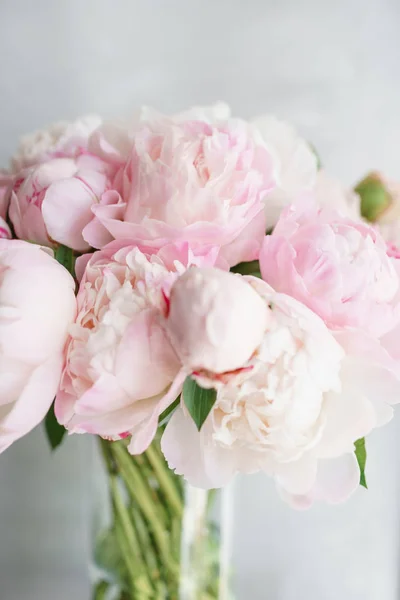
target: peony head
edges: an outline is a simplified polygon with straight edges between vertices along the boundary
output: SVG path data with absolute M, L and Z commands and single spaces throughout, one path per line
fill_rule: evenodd
M 70 274 L 51 256 L 51 252 L 23 241 L 0 239 L 0 446 L 0 452 L 27 433 L 41 421 L 50 407 L 58 388 L 64 361 L 64 349 L 69 327 L 74 319 L 76 311 L 75 284 Z
M 321 209 L 308 205 L 288 208 L 284 211 L 272 235 L 266 236 L 260 256 L 262 278 L 278 291 L 288 294 L 301 301 L 319 315 L 331 329 L 359 328 L 379 336 L 390 330 L 399 317 L 398 295 L 400 288 L 399 276 L 393 260 L 388 254 L 388 248 L 384 240 L 376 229 L 364 223 L 351 220 L 327 208 Z
M 114 238 L 132 238 L 151 243 L 159 248 L 170 241 L 186 241 L 196 251 L 208 246 L 219 246 L 223 257 L 229 265 L 256 258 L 265 229 L 263 199 L 275 186 L 273 158 L 259 135 L 245 122 L 227 117 L 221 118 L 221 110 L 194 109 L 183 115 L 168 117 L 149 110 L 144 110 L 132 138 L 130 156 L 116 177 L 121 195 L 115 203 L 95 207 L 96 216 Z M 90 244 L 95 245 L 97 240 L 87 237 Z
M 85 154 L 74 158 L 55 158 L 21 171 L 14 181 L 11 191 L 9 215 L 17 236 L 21 239 L 49 246 L 59 243 L 80 252 L 87 251 L 90 247 L 83 237 L 83 230 L 95 219 L 91 207 L 100 201 L 109 188 L 110 167 L 100 159 Z M 110 241 L 110 236 L 106 234 L 105 241 Z
M 66 366 L 56 402 L 56 417 L 73 433 L 86 432 L 113 438 L 131 435 L 130 451 L 134 453 L 142 452 L 150 443 L 156 431 L 159 416 L 179 395 L 184 378 L 179 360 L 165 333 L 164 320 L 168 307 L 168 297 L 171 286 L 190 264 L 212 264 L 215 258 L 214 252 L 195 257 L 186 244 L 166 246 L 156 254 L 149 248 L 128 242 L 115 241 L 102 250 L 78 259 L 77 270 L 82 276 L 77 298 L 78 313 L 68 340 Z

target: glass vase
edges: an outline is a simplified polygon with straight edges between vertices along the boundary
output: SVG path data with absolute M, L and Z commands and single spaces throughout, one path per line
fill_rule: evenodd
M 94 582 L 92 600 L 231 600 L 229 589 L 230 569 L 230 533 L 231 495 L 229 490 L 222 491 L 218 499 L 216 490 L 206 491 L 191 487 L 169 469 L 160 448 L 159 435 L 145 453 L 139 456 L 130 456 L 125 440 L 114 442 L 98 439 L 106 474 L 105 492 L 106 496 L 101 519 L 97 521 L 94 543 Z M 216 519 L 218 508 L 224 513 L 218 525 Z

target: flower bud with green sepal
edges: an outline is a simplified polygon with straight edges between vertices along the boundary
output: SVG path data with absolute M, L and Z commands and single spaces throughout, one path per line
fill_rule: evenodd
M 387 183 L 378 172 L 372 172 L 358 183 L 354 190 L 359 194 L 361 201 L 361 213 L 364 218 L 371 222 L 379 221 L 384 213 L 388 210 L 393 203 L 393 198 L 391 190 Z

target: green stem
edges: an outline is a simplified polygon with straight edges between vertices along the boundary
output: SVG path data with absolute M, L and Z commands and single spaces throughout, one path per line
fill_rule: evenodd
M 182 523 L 182 519 L 174 518 L 171 524 L 171 531 L 170 535 L 171 543 L 171 547 L 172 553 L 174 557 L 178 561 L 180 560 L 181 550 Z
M 218 489 L 211 489 L 208 491 L 207 504 L 207 512 L 209 512 L 212 508 L 214 504 L 218 491 Z
M 153 504 L 156 505 L 160 515 L 160 519 L 163 523 L 164 527 L 168 527 L 170 519 L 168 511 L 168 505 L 164 502 L 164 497 L 161 491 L 160 486 L 150 463 L 146 458 L 146 453 L 131 459 L 134 462 L 137 469 L 141 476 L 144 485 L 146 486 L 148 494 L 153 498 Z
M 93 591 L 92 600 L 104 600 L 109 589 L 109 585 L 108 583 L 104 581 L 100 581 L 96 586 L 94 590 Z
M 147 525 L 140 510 L 135 503 L 131 505 L 132 513 L 145 561 L 148 566 L 149 572 L 155 587 L 154 600 L 164 600 L 171 596 L 170 591 L 167 587 L 163 571 L 163 565 L 158 563 L 160 557 L 155 546 Z
M 169 542 L 166 530 L 164 528 L 163 517 L 160 518 L 160 513 L 152 499 L 151 491 L 148 485 L 142 477 L 133 460 L 128 456 L 125 448 L 117 442 L 111 443 L 113 455 L 117 461 L 127 489 L 132 499 L 136 501 L 147 522 L 153 533 L 155 541 L 165 566 L 174 578 L 178 575 L 179 570 L 178 565 L 172 563 L 170 552 Z
M 137 588 L 139 581 L 142 594 L 147 594 L 151 598 L 152 590 L 151 579 L 149 578 L 142 559 L 138 540 L 127 509 L 119 491 L 119 483 L 115 476 L 111 476 L 110 485 L 115 517 L 115 522 L 116 532 L 119 543 L 123 549 L 122 553 L 125 563 L 133 588 Z
M 175 516 L 182 519 L 183 511 L 183 501 L 178 492 L 177 488 L 172 482 L 167 472 L 168 468 L 166 464 L 165 459 L 158 454 L 154 446 L 150 446 L 146 452 L 146 455 L 157 477 L 161 489 L 165 496 L 166 502 L 172 510 Z
M 137 589 L 139 583 L 143 598 L 147 597 L 152 598 L 152 590 L 151 579 L 148 575 L 141 555 L 140 546 L 136 533 L 127 508 L 121 494 L 118 472 L 118 467 L 113 458 L 109 442 L 99 438 L 101 448 L 109 473 L 109 486 L 112 504 L 114 508 L 114 524 L 118 542 L 122 550 L 122 554 L 133 589 Z
M 136 503 L 132 503 L 130 510 L 139 541 L 143 559 L 146 564 L 152 580 L 157 580 L 160 576 L 160 566 L 158 565 L 157 554 L 156 550 L 153 547 L 153 543 L 146 523 L 143 518 L 142 514 Z
M 99 440 L 108 474 L 108 484 L 112 508 L 113 522 L 110 528 L 110 540 L 114 540 L 115 551 L 112 557 L 120 586 L 118 600 L 177 600 L 179 594 L 181 545 L 185 496 L 183 481 L 169 469 L 160 449 L 159 436 L 142 456 L 130 457 L 124 441 L 113 442 Z M 215 600 L 218 596 L 218 557 L 216 553 L 218 542 L 213 532 L 206 527 L 207 516 L 203 514 L 204 526 L 193 541 L 195 545 L 191 567 L 193 575 L 198 571 L 199 583 L 198 598 L 202 600 Z M 105 600 L 113 585 L 102 580 L 94 590 L 93 600 Z M 206 512 L 208 514 L 214 492 L 210 492 Z

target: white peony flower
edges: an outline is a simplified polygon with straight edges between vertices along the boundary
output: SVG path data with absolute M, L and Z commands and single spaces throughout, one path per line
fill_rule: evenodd
M 274 477 L 284 496 L 297 507 L 308 507 L 316 498 L 335 502 L 345 500 L 359 484 L 359 470 L 354 451 L 354 442 L 365 435 L 374 427 L 387 421 L 391 415 L 391 409 L 384 402 L 393 403 L 400 399 L 400 369 L 379 345 L 350 332 L 338 334 L 338 339 L 328 330 L 321 319 L 299 302 L 283 294 L 278 294 L 262 281 L 248 278 L 269 307 L 270 317 L 268 328 L 256 353 L 248 363 L 247 377 L 240 383 L 215 377 L 213 384 L 217 391 L 216 403 L 199 433 L 183 403 L 171 418 L 162 440 L 162 448 L 170 466 L 195 486 L 210 488 L 224 486 L 237 472 L 250 473 L 262 471 Z M 386 386 L 381 398 L 376 392 Z M 369 375 L 365 378 L 365 367 Z

